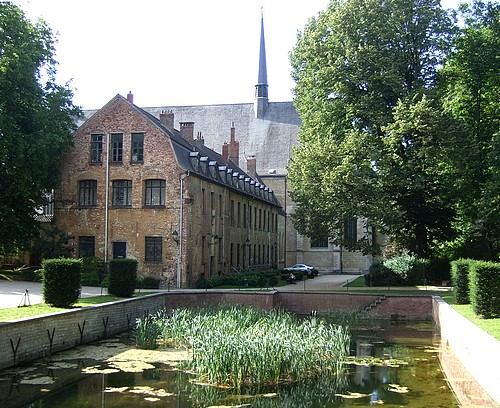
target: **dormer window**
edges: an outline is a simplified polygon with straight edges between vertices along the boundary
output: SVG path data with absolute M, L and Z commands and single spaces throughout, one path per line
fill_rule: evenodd
M 204 175 L 208 175 L 208 157 L 201 157 L 199 161 L 200 163 L 201 171 Z
M 215 161 L 210 161 L 209 164 L 209 172 L 211 177 L 216 180 L 218 179 L 217 164 L 217 162 Z
M 199 152 L 190 152 L 190 161 L 192 166 L 195 171 L 199 171 Z

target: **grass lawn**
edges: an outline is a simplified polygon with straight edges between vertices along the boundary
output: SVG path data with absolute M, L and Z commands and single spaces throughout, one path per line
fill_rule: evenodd
M 46 314 L 55 313 L 69 309 L 65 308 L 61 308 L 53 307 L 43 303 L 31 305 L 31 306 L 0 309 L 0 322 L 5 321 L 30 317 Z M 120 297 L 109 295 L 101 295 L 92 297 L 82 298 L 71 308 L 80 308 L 97 304 L 105 303 L 125 299 Z M 133 295 L 135 297 L 143 296 L 152 293 L 150 292 L 141 292 Z

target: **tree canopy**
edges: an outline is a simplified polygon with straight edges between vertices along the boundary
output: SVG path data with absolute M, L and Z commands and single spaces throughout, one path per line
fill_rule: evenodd
M 9 2 L 0 2 L 0 253 L 11 253 L 16 250 L 28 248 L 37 235 L 39 224 L 35 217 L 36 209 L 46 204 L 46 193 L 58 185 L 60 161 L 71 145 L 71 135 L 75 128 L 75 117 L 80 114 L 80 109 L 72 104 L 73 93 L 67 84 L 63 86 L 56 84 L 56 62 L 54 58 L 54 36 L 46 23 L 40 20 L 34 23 L 28 20 L 21 9 Z
M 299 136 L 300 144 L 294 151 L 289 170 L 292 197 L 297 204 L 293 218 L 298 231 L 312 238 L 326 231 L 332 243 L 376 254 L 378 248 L 373 239 L 373 229 L 386 233 L 394 242 L 420 256 L 431 256 L 444 243 L 455 242 L 460 234 L 456 224 L 466 204 L 459 206 L 457 186 L 463 141 L 469 137 L 460 118 L 451 107 L 458 111 L 458 102 L 451 102 L 448 110 L 444 103 L 453 93 L 453 87 L 442 75 L 442 66 L 458 64 L 449 62 L 452 55 L 459 56 L 460 40 L 467 36 L 467 31 L 460 32 L 450 13 L 441 8 L 438 0 L 332 0 L 326 10 L 308 22 L 291 54 L 292 74 L 296 83 L 294 102 L 303 122 Z M 366 219 L 365 233 L 354 242 L 345 235 L 346 222 L 354 217 Z M 491 58 L 498 60 L 498 47 L 491 50 Z M 449 78 L 459 73 L 450 68 Z M 498 75 L 499 69 L 489 65 Z M 464 106 L 471 107 L 467 101 L 462 101 Z M 443 90 L 448 86 L 448 96 Z M 471 219 L 478 219 L 477 212 Z

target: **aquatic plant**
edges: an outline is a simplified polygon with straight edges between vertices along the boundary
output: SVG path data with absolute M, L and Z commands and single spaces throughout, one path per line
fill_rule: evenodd
M 156 349 L 158 346 L 157 342 L 161 333 L 161 315 L 149 315 L 141 319 L 137 319 L 135 331 L 135 338 L 137 346 L 144 349 Z
M 350 339 L 347 329 L 341 326 L 330 324 L 317 317 L 302 319 L 280 309 L 265 311 L 256 308 L 232 305 L 215 308 L 207 308 L 194 311 L 186 309 L 173 310 L 170 314 L 162 313 L 151 320 L 148 324 L 157 324 L 161 329 L 162 340 L 169 346 L 183 346 L 192 348 L 192 357 L 187 368 L 198 374 L 200 381 L 239 389 L 243 386 L 256 386 L 298 381 L 317 377 L 325 373 L 338 374 L 347 353 Z

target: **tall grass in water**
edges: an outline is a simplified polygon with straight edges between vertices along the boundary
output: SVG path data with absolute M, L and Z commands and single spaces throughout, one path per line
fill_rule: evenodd
M 192 359 L 189 363 L 189 369 L 197 373 L 206 382 L 238 388 L 244 386 L 255 386 L 297 381 L 318 377 L 325 373 L 337 374 L 341 367 L 341 363 L 348 354 L 349 336 L 347 329 L 340 326 L 329 324 L 316 317 L 298 320 L 294 315 L 278 309 L 267 311 L 249 307 L 237 306 L 225 306 L 215 309 L 208 308 L 194 311 L 185 309 L 175 310 L 169 315 L 164 313 L 156 317 L 162 332 L 161 338 L 169 345 L 192 347 Z

